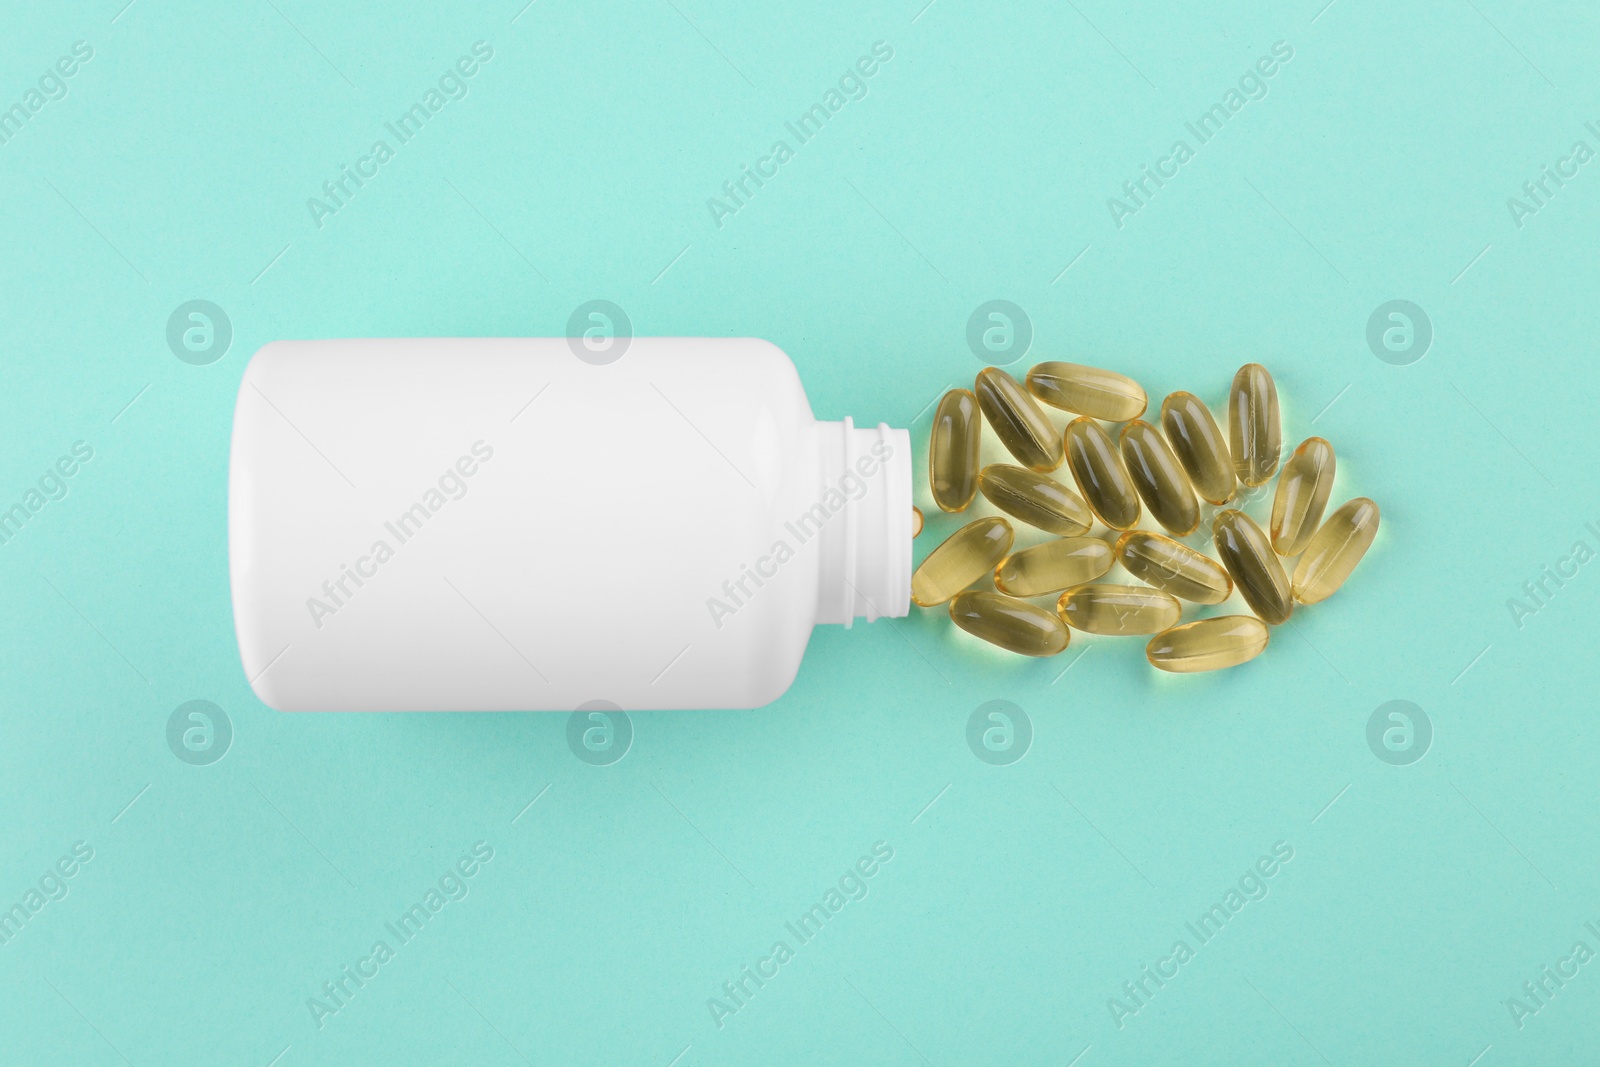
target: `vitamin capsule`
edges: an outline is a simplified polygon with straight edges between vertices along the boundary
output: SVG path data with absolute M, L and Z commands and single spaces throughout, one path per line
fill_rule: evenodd
M 1199 505 L 1188 477 L 1166 441 L 1155 427 L 1141 419 L 1125 425 L 1120 435 L 1120 449 L 1126 470 L 1152 516 L 1166 529 L 1180 537 L 1197 529 L 1200 519 Z
M 1027 388 L 1032 394 L 1051 406 L 1081 415 L 1112 422 L 1121 422 L 1140 417 L 1147 407 L 1147 394 L 1135 380 L 1108 370 L 1066 362 L 1044 362 L 1034 366 L 1026 376 Z
M 1178 391 L 1167 396 L 1162 405 L 1162 424 L 1166 437 L 1200 496 L 1212 504 L 1221 505 L 1232 498 L 1236 488 L 1237 478 L 1225 439 L 1207 407 L 1191 393 Z
M 1283 623 L 1292 615 L 1294 604 L 1289 581 L 1265 534 L 1249 516 L 1235 509 L 1225 509 L 1213 519 L 1213 536 L 1219 557 L 1249 606 L 1262 620 L 1275 625 Z
M 1209 557 L 1177 541 L 1158 534 L 1137 530 L 1124 533 L 1115 545 L 1115 553 L 1125 569 L 1139 580 L 1182 599 L 1201 604 L 1221 603 L 1232 594 L 1233 584 L 1225 569 Z
M 1263 485 L 1277 469 L 1281 448 L 1281 432 L 1278 400 L 1275 385 L 1269 372 L 1261 364 L 1252 363 L 1242 366 L 1234 377 L 1228 401 L 1229 446 L 1238 480 L 1251 487 Z
M 920 509 L 914 506 L 913 508 L 912 527 L 912 534 L 913 538 L 920 535 L 924 526 L 924 517 Z
M 911 600 L 918 605 L 925 607 L 941 604 L 974 583 L 1005 557 L 1013 542 L 1013 530 L 1006 518 L 986 517 L 963 526 L 933 550 L 913 574 Z
M 1029 393 L 1011 376 L 999 368 L 988 367 L 977 375 L 975 390 L 983 414 L 1005 447 L 1025 466 L 1037 471 L 1049 471 L 1059 466 L 1062 458 L 1061 437 Z
M 1294 573 L 1293 590 L 1295 599 L 1304 604 L 1317 603 L 1331 595 L 1341 586 L 1372 544 L 1380 523 L 1379 508 L 1371 499 L 1359 497 L 1347 502 L 1334 512 L 1313 537 L 1301 556 Z
M 1044 657 L 1056 655 L 1068 647 L 1070 636 L 1068 629 L 1054 613 L 1017 599 L 994 592 L 975 591 L 962 593 L 951 601 L 949 610 L 953 622 L 970 634 L 1012 652 L 1029 656 Z
M 935 412 L 929 450 L 929 477 L 932 494 L 937 505 L 945 512 L 959 512 L 968 507 L 974 498 L 977 488 L 981 423 L 975 396 L 966 389 L 953 389 L 943 395 Z
M 995 569 L 994 580 L 998 589 L 1012 596 L 1027 597 L 1044 595 L 1093 581 L 1107 573 L 1115 562 L 1112 549 L 1104 540 L 1092 537 L 1069 537 L 1050 541 L 1018 551 L 1002 560 Z
M 1181 606 L 1173 596 L 1155 589 L 1137 586 L 1113 584 L 1089 584 L 1063 593 L 1058 602 L 1058 614 L 1069 626 L 1091 633 L 1121 636 L 1159 633 L 1175 625 L 1181 616 Z
M 1298 555 L 1316 532 L 1331 490 L 1335 471 L 1335 452 L 1324 438 L 1313 436 L 1299 445 L 1279 476 L 1273 504 L 1270 530 L 1273 547 L 1281 556 Z
M 1256 618 L 1244 615 L 1230 615 L 1199 620 L 1175 627 L 1158 634 L 1147 643 L 1147 658 L 1153 666 L 1168 672 L 1189 673 L 1215 670 L 1239 665 L 1256 657 L 1266 648 L 1270 637 L 1267 626 Z
M 1067 460 L 1083 497 L 1096 514 L 1106 525 L 1119 530 L 1127 530 L 1138 522 L 1140 514 L 1139 498 L 1118 451 L 1108 434 L 1098 423 L 1087 417 L 1080 417 L 1068 424 L 1064 435 Z
M 1009 464 L 989 464 L 980 471 L 978 482 L 979 490 L 991 504 L 1015 518 L 1047 532 L 1063 536 L 1072 536 L 1086 533 L 1094 522 L 1094 516 L 1082 499 L 1048 475 Z

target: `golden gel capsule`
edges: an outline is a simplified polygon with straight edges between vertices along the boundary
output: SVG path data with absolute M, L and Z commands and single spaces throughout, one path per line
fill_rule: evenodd
M 1372 544 L 1380 523 L 1379 507 L 1370 498 L 1358 497 L 1347 502 L 1334 512 L 1312 538 L 1301 556 L 1294 573 L 1293 590 L 1295 599 L 1304 604 L 1317 603 L 1331 595 L 1341 586 Z
M 1115 562 L 1112 549 L 1105 541 L 1094 537 L 1066 537 L 1023 549 L 1000 561 L 993 574 L 997 588 L 1012 596 L 1027 597 L 1044 595 L 1093 581 L 1107 573 Z
M 913 508 L 912 527 L 912 534 L 913 538 L 920 535 L 924 526 L 924 517 L 920 509 L 914 506 Z
M 1066 362 L 1044 362 L 1034 366 L 1026 376 L 1027 387 L 1032 394 L 1051 406 L 1104 421 L 1121 422 L 1140 417 L 1147 407 L 1147 394 L 1135 380 L 1108 370 Z
M 1005 447 L 1025 466 L 1037 471 L 1049 471 L 1059 466 L 1062 458 L 1062 441 L 1047 417 L 1027 391 L 1011 376 L 998 368 L 990 367 L 978 373 L 975 390 L 983 414 Z
M 937 505 L 945 512 L 960 512 L 970 505 L 977 491 L 981 422 L 975 396 L 966 389 L 954 389 L 944 394 L 936 410 L 932 427 L 928 462 L 931 491 Z
M 1048 475 L 1009 464 L 991 464 L 982 468 L 978 481 L 979 490 L 991 504 L 1015 518 L 1047 532 L 1063 536 L 1085 534 L 1093 524 L 1094 516 L 1082 499 Z
M 1285 622 L 1292 613 L 1294 604 L 1289 581 L 1266 535 L 1249 516 L 1235 509 L 1225 509 L 1213 519 L 1213 536 L 1218 555 L 1251 609 L 1265 622 L 1276 625 Z
M 1087 417 L 1080 417 L 1068 424 L 1064 437 L 1067 460 L 1083 497 L 1099 518 L 1110 528 L 1125 530 L 1135 525 L 1140 517 L 1139 497 L 1113 441 L 1098 423 Z
M 1167 442 L 1156 428 L 1143 420 L 1135 420 L 1125 425 L 1120 435 L 1120 449 L 1126 470 L 1152 516 L 1167 530 L 1179 536 L 1187 535 L 1197 529 L 1200 519 L 1199 505 L 1188 477 Z
M 1301 552 L 1317 530 L 1332 487 L 1336 464 L 1334 449 L 1325 439 L 1313 436 L 1299 445 L 1279 475 L 1272 511 L 1270 530 L 1273 547 L 1282 556 L 1294 556 Z
M 1239 665 L 1256 657 L 1266 648 L 1270 637 L 1267 626 L 1253 616 L 1229 615 L 1195 621 L 1158 633 L 1147 645 L 1147 658 L 1153 666 L 1168 672 L 1189 673 L 1215 670 Z
M 1201 604 L 1221 603 L 1232 594 L 1233 584 L 1225 569 L 1209 557 L 1173 539 L 1154 533 L 1135 530 L 1123 534 L 1115 546 L 1115 553 L 1126 570 L 1141 581 L 1182 599 Z
M 1271 374 L 1261 364 L 1252 363 L 1242 366 L 1234 377 L 1228 400 L 1229 446 L 1237 478 L 1248 487 L 1263 485 L 1277 469 L 1281 448 L 1281 429 L 1277 393 Z
M 1236 490 L 1237 478 L 1225 439 L 1207 407 L 1191 393 L 1178 390 L 1167 397 L 1162 404 L 1162 427 L 1169 442 L 1200 496 L 1212 504 L 1221 505 L 1232 498 Z
M 918 605 L 925 607 L 941 604 L 974 583 L 1005 557 L 1013 542 L 1013 531 L 1008 521 L 1000 517 L 987 517 L 970 523 L 960 528 L 931 552 L 913 574 L 911 600 Z
M 1068 629 L 1054 613 L 1017 599 L 994 592 L 975 591 L 962 593 L 951 601 L 949 610 L 952 619 L 960 628 L 977 637 L 1014 653 L 1040 657 L 1056 655 L 1068 647 L 1070 636 Z
M 1158 633 L 1175 625 L 1181 616 L 1181 606 L 1173 596 L 1155 589 L 1120 584 L 1088 584 L 1062 594 L 1058 602 L 1058 614 L 1070 627 L 1097 634 L 1121 636 Z

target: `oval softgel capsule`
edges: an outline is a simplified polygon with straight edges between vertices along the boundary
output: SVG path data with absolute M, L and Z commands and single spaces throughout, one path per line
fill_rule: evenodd
M 1018 654 L 1039 657 L 1054 656 L 1068 647 L 1070 636 L 1067 626 L 1053 613 L 1029 603 L 996 592 L 974 591 L 960 594 L 952 600 L 949 609 L 952 620 L 963 630 L 992 644 Z
M 1045 403 L 1057 408 L 1104 421 L 1121 422 L 1137 418 L 1145 411 L 1148 401 L 1144 389 L 1133 379 L 1109 370 L 1068 362 L 1051 361 L 1035 365 L 1025 377 L 1028 390 Z
M 1013 541 L 1013 529 L 1005 518 L 989 517 L 974 521 L 960 528 L 931 552 L 917 568 L 911 577 L 911 601 L 919 606 L 926 607 L 942 604 L 977 581 L 1007 554 Z
M 1336 462 L 1332 445 L 1321 437 L 1311 437 L 1298 446 L 1280 474 L 1274 497 L 1270 525 L 1271 540 L 1275 551 L 1282 556 L 1297 556 L 1316 532 L 1332 488 Z
M 1162 405 L 1161 420 L 1164 433 L 1199 495 L 1213 505 L 1221 505 L 1231 500 L 1236 491 L 1237 477 L 1225 437 L 1207 407 L 1192 393 L 1177 391 L 1168 395 Z
M 1063 455 L 1061 438 L 1034 399 L 1015 379 L 999 368 L 989 367 L 979 373 L 975 383 L 975 392 L 984 416 L 1008 451 L 1023 465 L 1035 471 L 1051 471 L 1060 465 Z
M 1269 629 L 1260 619 L 1244 615 L 1231 615 L 1204 619 L 1171 628 L 1158 634 L 1147 643 L 1147 660 L 1158 669 L 1173 673 L 1197 673 L 1229 668 L 1249 661 L 1262 653 L 1269 642 Z
M 1241 367 L 1234 377 L 1228 400 L 1229 447 L 1238 480 L 1250 488 L 1268 482 L 1278 466 L 1281 448 L 1281 429 L 1278 396 L 1272 376 L 1260 363 L 1250 363 Z
M 1094 523 L 1094 515 L 1083 500 L 1049 475 L 1011 464 L 989 464 L 980 471 L 978 489 L 990 503 L 1017 520 L 1053 534 L 1071 536 L 1087 532 Z
M 1331 515 L 1308 544 L 1294 570 L 1293 595 L 1301 604 L 1314 604 L 1330 596 L 1339 589 L 1365 554 L 1375 538 L 1380 524 L 1379 507 L 1370 498 L 1358 497 L 1344 504 Z
M 1293 612 L 1294 602 L 1289 581 L 1266 535 L 1250 517 L 1237 509 L 1225 509 L 1213 519 L 1214 542 L 1222 562 L 1249 606 L 1264 621 L 1274 625 L 1284 623 Z
M 1121 430 L 1119 445 L 1125 468 L 1151 516 L 1173 535 L 1182 536 L 1192 533 L 1200 523 L 1200 508 L 1189 478 L 1164 437 L 1154 426 L 1142 420 L 1133 420 Z
M 981 422 L 976 397 L 967 389 L 955 389 L 947 392 L 941 399 L 935 413 L 931 432 L 928 464 L 930 488 L 937 507 L 946 512 L 961 512 L 970 505 L 977 492 Z
M 1118 559 L 1129 573 L 1147 584 L 1193 603 L 1214 604 L 1225 600 L 1232 594 L 1233 584 L 1225 568 L 1209 557 L 1171 538 L 1147 531 L 1135 530 L 1122 535 L 1114 548 Z
M 1116 446 L 1099 423 L 1087 417 L 1079 417 L 1067 426 L 1064 437 L 1067 462 L 1085 500 L 1101 521 L 1113 529 L 1126 530 L 1136 525 L 1140 517 L 1140 499 Z
M 995 568 L 994 579 L 997 589 L 1016 597 L 1030 597 L 1048 594 L 1093 581 L 1107 573 L 1116 561 L 1112 549 L 1104 540 L 1095 537 L 1079 536 L 1057 539 L 1020 550 L 1002 560 Z
M 1159 590 L 1138 586 L 1096 583 L 1084 585 L 1063 594 L 1058 601 L 1057 612 L 1070 627 L 1091 633 L 1118 636 L 1153 634 L 1170 628 L 1180 620 L 1181 606 L 1175 597 Z

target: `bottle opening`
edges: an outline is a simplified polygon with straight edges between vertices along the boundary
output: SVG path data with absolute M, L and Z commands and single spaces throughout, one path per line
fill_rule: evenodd
M 881 616 L 904 617 L 909 613 L 913 529 L 911 447 L 908 431 L 881 424 L 871 429 L 858 429 L 848 416 L 843 421 L 819 423 L 821 498 L 834 494 L 845 502 L 838 520 L 826 526 L 819 577 L 817 622 L 851 625 L 857 616 L 873 622 Z

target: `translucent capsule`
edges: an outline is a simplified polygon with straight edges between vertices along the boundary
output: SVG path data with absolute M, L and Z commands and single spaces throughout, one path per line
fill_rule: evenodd
M 1169 445 L 1156 428 L 1143 420 L 1135 420 L 1125 425 L 1120 435 L 1120 449 L 1125 468 L 1151 515 L 1166 529 L 1180 537 L 1197 529 L 1200 519 L 1199 505 L 1188 477 Z
M 1068 424 L 1064 436 L 1067 461 L 1084 499 L 1106 525 L 1119 530 L 1129 529 L 1138 522 L 1140 514 L 1139 497 L 1114 443 L 1100 424 L 1087 417 L 1079 417 Z
M 1169 442 L 1199 495 L 1212 504 L 1221 505 L 1232 498 L 1236 490 L 1237 478 L 1225 439 L 1207 407 L 1191 393 L 1178 391 L 1167 396 L 1162 405 L 1162 427 Z
M 987 517 L 970 523 L 960 528 L 930 553 L 912 575 L 912 602 L 924 607 L 942 604 L 978 580 L 1006 556 L 1013 542 L 1013 531 L 1008 521 L 1000 517 Z
M 1034 366 L 1026 376 L 1027 387 L 1032 394 L 1051 406 L 1104 421 L 1121 422 L 1140 417 L 1147 407 L 1147 394 L 1135 380 L 1108 370 L 1066 362 L 1044 362 Z
M 1000 561 L 994 572 L 994 582 L 1001 591 L 1016 597 L 1040 596 L 1093 581 L 1107 573 L 1115 562 L 1112 549 L 1104 540 L 1092 537 L 1066 537 L 1023 549 Z
M 912 529 L 912 534 L 913 538 L 919 536 L 923 529 L 924 525 L 924 516 L 919 508 L 913 506 Z
M 991 504 L 1020 521 L 1057 535 L 1070 536 L 1086 533 L 1093 524 L 1094 516 L 1082 499 L 1048 475 L 1009 464 L 989 464 L 980 471 L 978 489 Z
M 937 505 L 945 512 L 960 512 L 970 505 L 977 491 L 981 423 L 976 397 L 966 389 L 953 389 L 943 395 L 935 412 L 929 450 L 929 477 L 932 494 Z
M 1214 542 L 1220 559 L 1252 610 L 1264 621 L 1276 625 L 1285 622 L 1292 613 L 1294 604 L 1289 581 L 1265 534 L 1249 516 L 1235 509 L 1225 509 L 1213 519 Z
M 1062 458 L 1062 444 L 1060 436 L 1033 398 L 1014 378 L 999 368 L 990 367 L 978 373 L 975 390 L 983 414 L 1005 447 L 1025 466 L 1037 471 L 1049 471 L 1059 466 Z
M 1312 538 L 1302 554 L 1294 572 L 1293 591 L 1295 599 L 1304 604 L 1317 603 L 1331 595 L 1341 586 L 1372 544 L 1380 523 L 1379 507 L 1370 498 L 1358 497 L 1347 502 L 1334 512 Z
M 1256 618 L 1244 615 L 1231 615 L 1198 620 L 1158 633 L 1147 645 L 1147 660 L 1160 670 L 1177 673 L 1191 673 L 1215 670 L 1239 665 L 1256 657 L 1266 648 L 1270 637 L 1267 626 Z
M 1159 590 L 1137 586 L 1114 584 L 1089 584 L 1067 591 L 1058 600 L 1058 615 L 1071 627 L 1091 633 L 1121 636 L 1158 633 L 1175 625 L 1181 616 L 1181 604 L 1172 596 Z
M 1039 657 L 1053 656 L 1068 648 L 1071 633 L 1056 614 L 1023 601 L 993 591 L 963 592 L 951 601 L 949 610 L 953 622 L 970 634 L 1014 653 Z
M 1232 594 L 1233 584 L 1225 569 L 1209 557 L 1171 538 L 1145 531 L 1129 531 L 1121 536 L 1115 547 L 1115 553 L 1125 569 L 1139 580 L 1182 599 L 1201 604 L 1221 603 Z
M 1228 400 L 1229 444 L 1236 475 L 1244 485 L 1254 487 L 1266 483 L 1277 469 L 1281 448 L 1281 430 L 1278 399 L 1274 382 L 1269 372 L 1261 364 L 1251 363 L 1241 367 L 1234 377 Z
M 1270 528 L 1273 547 L 1282 556 L 1293 556 L 1301 552 L 1317 530 L 1331 490 L 1335 472 L 1335 452 L 1324 438 L 1313 436 L 1299 445 L 1280 473 L 1274 498 Z

